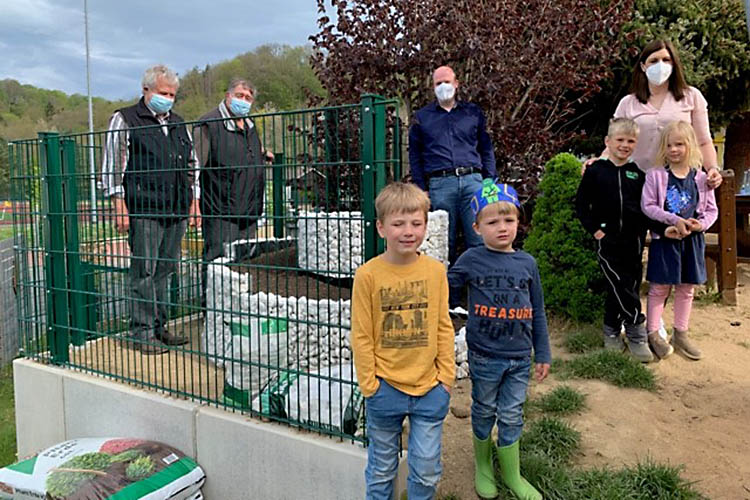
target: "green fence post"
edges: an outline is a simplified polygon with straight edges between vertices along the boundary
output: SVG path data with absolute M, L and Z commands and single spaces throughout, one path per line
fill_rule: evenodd
M 373 99 L 374 118 L 373 121 L 374 127 L 373 132 L 374 148 L 374 159 L 373 164 L 375 168 L 375 197 L 385 187 L 387 180 L 387 166 L 386 121 L 386 114 L 385 99 L 381 96 L 374 95 Z M 378 254 L 383 253 L 385 249 L 385 241 L 381 238 L 377 238 L 376 250 Z
M 365 262 L 377 255 L 378 245 L 378 236 L 375 223 L 376 217 L 374 202 L 376 194 L 375 169 L 375 158 L 374 129 L 375 125 L 374 112 L 374 95 L 366 94 L 362 96 L 360 113 L 362 145 L 361 159 L 362 167 L 363 222 L 364 226 L 363 256 Z
M 274 160 L 272 168 L 272 184 L 273 206 L 273 217 L 274 237 L 279 239 L 284 237 L 285 215 L 285 184 L 286 186 L 284 167 L 284 152 L 274 153 Z
M 73 345 L 79 346 L 84 344 L 86 340 L 86 329 L 87 325 L 85 309 L 85 295 L 84 278 L 81 267 L 78 212 L 78 192 L 76 180 L 76 162 L 75 139 L 65 138 L 62 141 L 62 179 L 66 253 L 67 268 L 69 280 L 69 302 L 71 310 L 71 338 Z
M 44 230 L 46 292 L 48 345 L 52 356 L 53 363 L 62 364 L 67 363 L 69 359 L 68 347 L 69 343 L 69 314 L 66 273 L 62 175 L 59 133 L 38 133 L 42 143 L 41 154 L 41 164 L 43 196 L 42 201 L 43 224 Z

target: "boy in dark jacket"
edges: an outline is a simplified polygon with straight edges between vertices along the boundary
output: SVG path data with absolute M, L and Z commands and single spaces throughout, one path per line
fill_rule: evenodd
M 598 261 L 609 287 L 606 299 L 603 331 L 605 349 L 624 350 L 624 345 L 620 335 L 623 324 L 628 341 L 627 346 L 632 355 L 642 363 L 654 360 L 647 341 L 644 315 L 641 311 L 639 291 L 642 278 L 642 253 L 649 222 L 640 209 L 641 194 L 646 176 L 630 158 L 636 144 L 639 131 L 637 124 L 632 120 L 624 118 L 616 118 L 610 121 L 607 138 L 605 140 L 610 156 L 601 158 L 586 169 L 577 193 L 576 204 L 577 215 L 585 229 L 595 237 Z

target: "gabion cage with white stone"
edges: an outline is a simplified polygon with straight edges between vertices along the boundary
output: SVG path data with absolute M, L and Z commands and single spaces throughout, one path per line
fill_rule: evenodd
M 302 212 L 298 220 L 297 260 L 299 268 L 312 272 L 333 277 L 349 276 L 364 262 L 363 249 L 363 222 L 361 212 Z M 419 250 L 424 253 L 435 258 L 448 265 L 448 214 L 444 209 L 428 213 L 426 237 Z
M 236 404 L 240 394 L 243 408 L 262 412 L 259 396 L 269 382 L 288 369 L 314 372 L 330 366 L 338 366 L 352 361 L 350 338 L 351 320 L 351 300 L 313 299 L 305 297 L 290 297 L 264 292 L 252 293 L 252 275 L 233 271 L 228 265 L 230 259 L 223 257 L 209 263 L 207 285 L 207 312 L 202 340 L 204 350 L 225 372 L 224 396 L 230 394 L 231 404 Z M 468 376 L 467 348 L 464 327 L 456 333 L 454 344 L 456 360 L 456 378 L 460 379 Z

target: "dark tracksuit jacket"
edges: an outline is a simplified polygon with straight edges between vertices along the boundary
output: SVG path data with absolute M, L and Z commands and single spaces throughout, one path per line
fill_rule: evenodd
M 597 257 L 609 287 L 605 303 L 605 325 L 618 331 L 622 325 L 637 325 L 644 321 L 639 294 L 642 277 L 642 254 L 647 230 L 651 229 L 662 234 L 667 226 L 647 218 L 641 211 L 640 204 L 645 175 L 633 161 L 618 167 L 608 159 L 601 158 L 587 168 L 579 186 L 576 199 L 576 212 L 584 228 L 593 235 L 598 229 L 605 233 L 605 237 L 596 242 Z

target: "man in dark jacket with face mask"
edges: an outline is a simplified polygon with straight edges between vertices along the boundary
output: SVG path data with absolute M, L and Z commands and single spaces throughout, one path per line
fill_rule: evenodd
M 196 180 L 197 163 L 190 135 L 181 117 L 171 111 L 179 84 L 177 75 L 166 66 L 158 65 L 147 69 L 142 80 L 143 97 L 134 105 L 116 111 L 110 120 L 106 141 L 102 170 L 102 181 L 106 194 L 112 201 L 116 230 L 121 233 L 127 232 L 131 254 L 129 275 L 131 292 L 130 335 L 134 346 L 146 354 L 160 354 L 167 351 L 165 345 L 179 345 L 187 343 L 187 339 L 170 334 L 166 328 L 169 303 L 167 287 L 168 278 L 175 272 L 189 215 L 191 225 L 200 225 L 200 213 L 198 205 L 199 189 Z
M 199 119 L 202 123 L 196 131 L 196 144 L 201 167 L 201 208 L 203 220 L 202 306 L 206 306 L 207 263 L 224 255 L 224 243 L 242 239 L 255 238 L 257 222 L 263 211 L 263 198 L 265 187 L 264 158 L 271 161 L 273 154 L 264 152 L 254 122 L 248 117 L 256 92 L 252 84 L 245 79 L 235 79 L 230 82 L 224 98 L 217 107 Z

